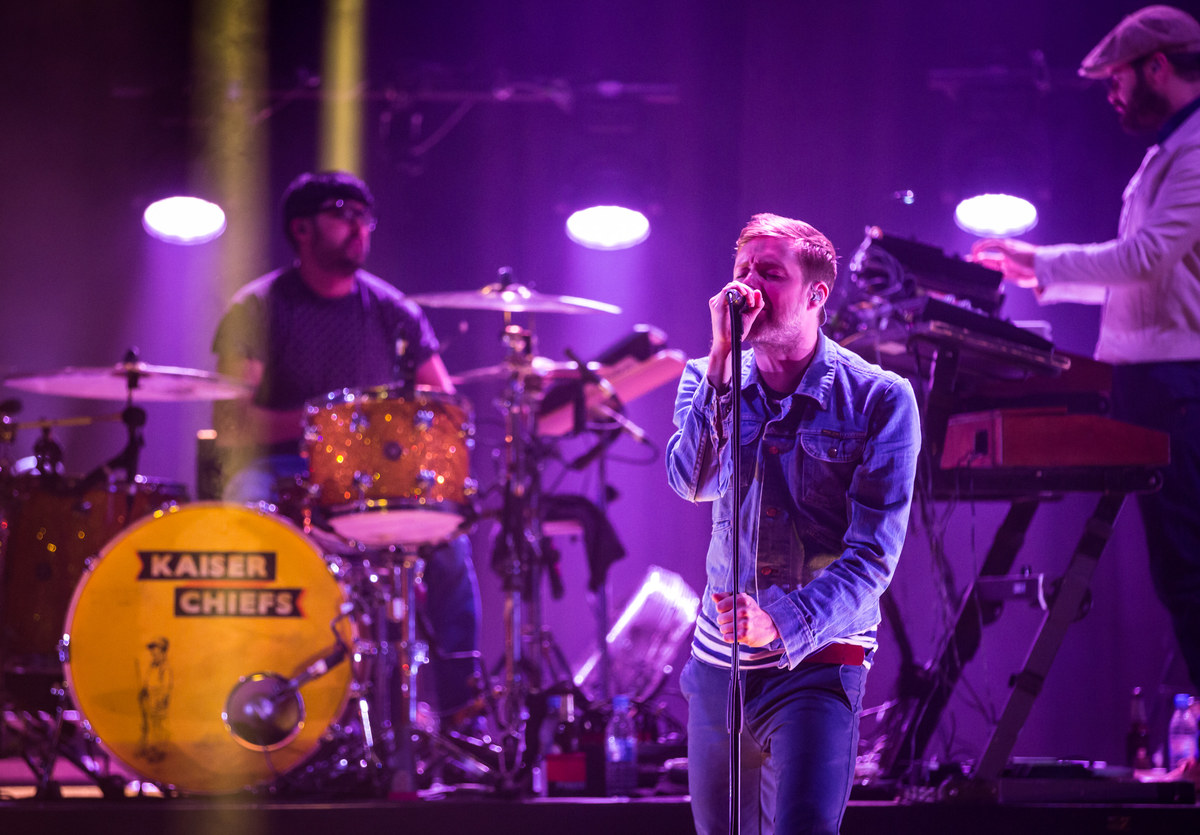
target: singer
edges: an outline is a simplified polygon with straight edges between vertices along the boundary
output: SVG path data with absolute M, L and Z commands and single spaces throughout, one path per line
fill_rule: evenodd
M 398 382 L 453 393 L 453 385 L 439 353 L 439 344 L 422 310 L 391 284 L 363 269 L 376 223 L 373 196 L 363 181 L 343 171 L 300 175 L 287 187 L 282 202 L 282 228 L 297 257 L 294 264 L 251 281 L 237 292 L 219 325 L 213 343 L 220 371 L 254 386 L 252 400 L 217 401 L 214 408 L 214 425 L 227 479 L 223 498 L 236 502 L 270 502 L 287 509 L 288 499 L 294 500 L 296 480 L 307 472 L 301 452 L 304 402 L 344 388 L 361 388 Z M 430 667 L 439 706 L 449 720 L 474 701 L 478 693 L 479 595 L 468 540 L 465 535 L 435 549 L 426 563 L 426 613 L 434 631 Z
M 699 833 L 725 833 L 728 827 L 730 794 L 727 707 L 732 651 L 738 652 L 745 723 L 741 737 L 740 818 L 744 832 L 837 833 L 852 786 L 865 677 L 875 651 L 880 597 L 892 578 L 905 536 L 921 439 L 917 406 L 910 383 L 844 349 L 821 332 L 825 303 L 837 277 L 834 245 L 809 223 L 758 213 L 738 236 L 733 279 L 708 301 L 713 339 L 708 357 L 687 362 L 673 407 L 676 430 L 667 447 L 668 483 L 684 500 L 712 503 L 712 533 L 706 560 L 707 583 L 681 685 L 688 702 L 688 767 L 693 816 Z M 741 402 L 741 507 L 733 507 L 731 436 L 734 396 Z M 740 392 L 732 391 L 730 301 L 745 333 Z M 729 577 L 734 536 L 740 545 L 739 577 Z

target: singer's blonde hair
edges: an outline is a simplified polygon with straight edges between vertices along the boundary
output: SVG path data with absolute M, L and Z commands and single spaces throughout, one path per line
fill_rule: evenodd
M 837 269 L 835 249 L 831 241 L 814 227 L 803 221 L 787 218 L 769 213 L 754 214 L 740 234 L 735 248 L 739 250 L 752 239 L 760 237 L 771 237 L 784 239 L 790 242 L 790 248 L 795 253 L 806 282 L 824 281 L 831 289 L 836 278 Z

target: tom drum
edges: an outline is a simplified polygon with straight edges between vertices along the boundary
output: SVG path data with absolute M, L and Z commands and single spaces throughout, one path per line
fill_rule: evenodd
M 379 546 L 441 542 L 458 532 L 469 516 L 470 501 L 477 489 L 469 474 L 469 453 L 473 446 L 474 429 L 470 406 L 458 397 L 423 388 L 380 387 L 337 392 L 306 406 L 305 454 L 309 465 L 310 489 L 332 528 L 340 535 L 365 545 Z

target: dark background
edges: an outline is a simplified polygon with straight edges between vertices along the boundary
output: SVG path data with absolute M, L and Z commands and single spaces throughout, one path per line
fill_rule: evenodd
M 538 354 L 561 360 L 566 349 L 591 357 L 645 322 L 692 357 L 708 350 L 707 298 L 727 279 L 736 233 L 752 212 L 770 211 L 811 221 L 835 242 L 843 268 L 870 224 L 962 254 L 972 240 L 952 223 L 952 204 L 982 169 L 996 183 L 1036 197 L 1043 217 L 1026 239 L 1040 243 L 1104 240 L 1115 234 L 1121 190 L 1139 162 L 1145 143 L 1122 134 L 1100 88 L 1075 77 L 1079 60 L 1136 2 L 1101 0 L 758 2 L 495 0 L 491 2 L 374 2 L 369 7 L 363 173 L 377 195 L 380 218 L 368 267 L 411 293 L 481 289 L 504 267 L 540 291 L 618 304 L 622 314 L 516 316 L 535 330 Z M 208 341 L 232 289 L 290 257 L 272 212 L 287 181 L 317 164 L 317 97 L 304 80 L 320 76 L 321 4 L 307 0 L 269 3 L 269 109 L 252 130 L 268 149 L 269 239 L 238 275 L 222 274 L 221 241 L 188 249 L 154 242 L 141 231 L 140 210 L 195 158 L 192 4 L 144 0 L 0 4 L 0 164 L 0 374 L 115 363 L 133 345 L 147 363 L 213 369 Z M 1016 755 L 1121 761 L 1131 687 L 1147 688 L 1160 745 L 1171 692 L 1187 688 L 1163 614 L 1149 590 L 1139 518 L 1128 506 L 1096 576 L 1092 613 L 1072 629 L 1015 750 Z M 650 564 L 670 568 L 701 591 L 709 509 L 680 501 L 666 486 L 661 451 L 671 432 L 672 385 L 665 385 L 627 408 L 652 441 L 653 450 L 624 439 L 613 446 L 604 473 L 618 494 L 608 513 L 629 554 L 609 575 L 614 611 L 635 591 Z M 1005 508 L 1001 504 L 937 504 L 915 518 L 892 591 L 923 663 L 944 634 L 955 596 L 974 574 Z M 636 249 L 609 253 L 582 250 L 564 237 L 562 209 L 574 162 L 599 148 L 640 164 L 657 201 L 652 238 Z M 991 628 L 928 753 L 944 760 L 970 760 L 985 742 L 1040 616 L 1016 603 Z M 194 487 L 195 432 L 209 424 L 208 403 L 149 403 L 143 473 Z M 546 622 L 572 664 L 595 647 L 583 552 L 577 543 L 563 542 L 564 600 L 548 600 Z M 503 359 L 500 313 L 430 310 L 453 374 Z M 1094 500 L 1076 495 L 1042 508 L 1019 562 L 1058 576 Z M 1049 321 L 1058 347 L 1088 354 L 1095 340 L 1096 311 L 1075 306 L 1039 308 L 1027 291 L 1010 290 L 1001 316 Z M 494 483 L 502 433 L 498 386 L 463 387 L 479 426 L 473 469 L 484 484 Z M 490 566 L 490 522 L 473 532 L 483 597 L 484 653 L 491 666 L 503 653 L 500 581 Z M 56 429 L 70 472 L 83 473 L 121 449 L 119 424 Z M 122 404 L 6 391 L 24 401 L 21 420 L 111 414 Z M 895 694 L 897 655 L 886 627 L 867 702 L 884 706 Z M 599 469 L 567 474 L 552 459 L 544 471 L 548 489 L 599 496 Z M 627 93 L 608 100 L 592 92 L 599 81 L 620 81 Z M 675 716 L 684 713 L 672 677 L 660 699 Z M 589 446 L 587 438 L 564 441 L 556 453 L 569 461 Z M 19 432 L 16 454 L 29 455 L 37 432 Z M 664 85 L 667 97 L 640 94 L 630 85 Z M 945 544 L 947 566 L 934 566 L 932 541 Z

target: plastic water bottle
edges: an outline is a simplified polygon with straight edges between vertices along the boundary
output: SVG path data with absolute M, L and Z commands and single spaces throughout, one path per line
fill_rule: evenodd
M 531 770 L 531 786 L 534 793 L 539 796 L 547 796 L 549 788 L 548 776 L 549 770 L 549 758 L 554 755 L 554 734 L 557 724 L 561 697 L 557 695 L 546 696 L 545 707 L 545 714 L 539 728 L 538 739 L 539 755 Z
M 637 767 L 637 736 L 629 696 L 625 695 L 616 695 L 613 699 L 613 710 L 605 730 L 605 788 L 608 796 L 633 796 L 637 787 L 638 772 Z
M 1180 763 L 1189 758 L 1197 759 L 1198 739 L 1198 726 L 1197 719 L 1191 708 L 1193 700 L 1189 694 L 1176 694 L 1174 701 L 1174 711 L 1171 717 L 1168 729 L 1168 750 L 1169 754 L 1168 771 L 1174 770 Z

